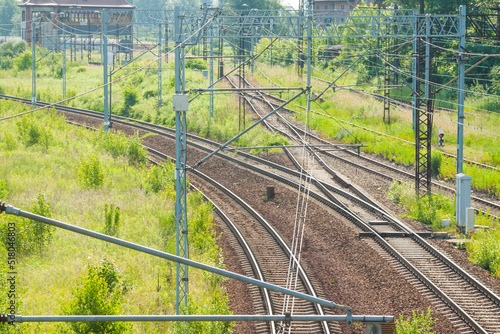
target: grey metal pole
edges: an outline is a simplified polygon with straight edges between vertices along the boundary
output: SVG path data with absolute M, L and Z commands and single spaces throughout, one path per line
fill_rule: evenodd
M 101 240 L 144 253 L 192 267 L 251 284 L 264 288 L 299 298 L 307 301 L 347 312 L 347 316 L 350 317 L 351 308 L 346 306 L 336 304 L 327 300 L 312 296 L 288 289 L 239 274 L 215 267 L 191 260 L 130 242 L 66 223 L 21 210 L 10 205 L 4 206 L 0 202 L 0 214 L 2 210 L 9 214 L 23 217 L 54 226 L 60 228 Z
M 464 129 L 463 125 L 464 121 L 464 102 L 465 96 L 464 92 L 465 86 L 465 57 L 464 53 L 465 49 L 466 21 L 466 7 L 462 5 L 459 8 L 459 55 L 457 60 L 458 62 L 458 114 L 457 137 L 457 174 L 463 173 L 463 141 Z
M 103 74 L 104 96 L 104 123 L 105 131 L 109 130 L 109 106 L 108 97 L 109 99 L 108 92 L 108 60 L 107 53 L 108 49 L 107 44 L 108 46 L 107 34 L 108 14 L 107 10 L 102 10 L 102 32 L 103 48 L 102 52 L 103 60 Z
M 309 2 L 308 1 L 307 23 L 307 46 L 308 50 L 307 51 L 307 85 L 308 89 L 307 100 L 307 112 L 310 112 L 311 92 L 311 81 L 312 63 L 311 65 L 312 57 L 312 32 L 311 19 L 312 21 L 311 14 L 311 10 Z
M 187 213 L 187 194 L 186 171 L 186 110 L 175 110 L 176 132 L 176 199 L 175 209 L 176 225 L 176 256 L 188 259 L 188 236 Z M 183 58 L 184 54 L 184 47 L 182 43 L 180 32 L 180 19 L 179 7 L 175 7 L 174 18 L 175 36 L 175 94 L 184 94 L 184 62 Z M 187 310 L 188 296 L 188 268 L 186 264 L 182 265 L 178 262 L 176 266 L 176 314 L 180 314 L 181 310 L 181 305 Z
M 36 44 L 35 35 L 35 24 L 32 20 L 31 27 L 31 36 L 32 56 L 32 96 L 31 98 L 32 106 L 36 107 L 37 98 L 36 97 L 36 53 L 35 42 Z
M 347 316 L 343 315 L 293 315 L 288 315 L 71 315 L 63 316 L 59 315 L 39 316 L 29 316 L 23 315 L 7 316 L 7 321 L 17 323 L 40 322 L 133 322 L 184 321 L 255 321 L 276 322 L 281 321 L 285 322 L 290 321 L 302 321 L 307 322 L 312 321 L 317 322 L 321 321 L 336 322 L 343 322 L 347 321 Z M 394 316 L 375 316 L 353 315 L 352 320 L 356 322 L 371 324 L 377 324 L 390 323 L 394 321 Z
M 254 26 L 252 25 L 250 29 L 251 35 L 251 72 L 253 75 L 254 71 L 254 48 L 255 44 L 254 39 Z M 252 23 L 253 25 L 253 22 Z
M 162 32 L 162 26 L 163 25 L 159 24 L 159 30 L 158 35 L 159 41 L 158 62 L 158 89 L 157 106 L 157 110 L 159 111 L 161 107 L 162 103 L 162 49 L 163 45 L 162 43 L 163 39 Z
M 418 40 L 416 36 L 418 31 L 418 19 L 417 21 L 418 10 L 414 8 L 412 17 L 413 29 L 413 52 L 412 75 L 412 88 L 413 92 L 412 97 L 412 129 L 414 130 L 416 129 L 417 115 L 417 106 L 418 102 L 417 89 L 417 79 L 418 81 L 417 65 L 419 60 L 418 51 L 419 53 L 418 46 Z
M 431 33 L 431 23 L 430 18 L 431 20 L 430 14 L 427 14 L 425 18 L 426 30 L 426 37 L 425 41 L 426 43 L 425 48 L 426 52 L 425 67 L 425 94 L 426 104 L 430 98 L 430 82 L 431 62 L 430 47 L 431 49 L 430 41 L 429 37 Z
M 63 56 L 62 54 L 63 60 L 63 70 L 63 99 L 67 98 L 66 97 L 66 40 L 64 40 L 63 45 Z
M 214 54 L 213 43 L 213 25 L 210 25 L 209 32 L 209 44 L 210 42 L 209 51 L 209 57 L 210 55 L 209 64 L 209 83 L 211 87 L 213 84 L 214 77 L 213 58 Z M 209 118 L 213 117 L 214 111 L 214 93 L 210 91 L 209 98 Z

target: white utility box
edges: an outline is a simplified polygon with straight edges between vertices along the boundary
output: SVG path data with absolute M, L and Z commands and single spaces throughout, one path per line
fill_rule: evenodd
M 186 94 L 174 94 L 173 97 L 173 110 L 176 111 L 188 111 L 189 100 L 189 96 Z

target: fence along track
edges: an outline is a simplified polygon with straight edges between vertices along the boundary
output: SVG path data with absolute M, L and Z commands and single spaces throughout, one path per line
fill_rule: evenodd
M 370 226 L 338 205 L 314 192 L 310 195 L 315 199 L 330 207 L 335 209 L 364 231 L 371 232 L 374 240 L 384 249 L 401 263 L 406 268 L 428 287 L 464 321 L 470 328 L 479 333 L 496 333 L 496 322 L 489 323 L 490 319 L 486 316 L 480 315 L 477 321 L 456 303 L 443 291 L 417 268 L 407 259 L 384 238 L 382 237 Z M 383 213 L 387 218 L 402 229 L 406 230 L 408 235 L 418 244 L 450 270 L 456 273 L 461 279 L 460 284 L 466 286 L 463 291 L 476 291 L 475 296 L 486 296 L 491 302 L 491 308 L 494 309 L 495 314 L 500 314 L 500 308 L 496 309 L 500 304 L 500 298 L 445 256 L 431 245 L 414 233 L 395 218 L 386 213 Z M 129 126 L 166 135 L 165 131 L 173 131 L 173 130 L 143 122 L 133 121 L 143 125 L 140 125 L 119 121 Z M 246 167 L 291 186 L 297 187 L 296 183 L 250 164 L 243 163 Z M 475 297 L 471 297 L 464 295 L 462 305 L 475 305 L 479 300 Z M 290 174 L 297 174 L 297 172 L 269 162 L 269 164 L 281 170 L 286 171 Z M 242 164 L 236 159 L 232 158 L 219 154 L 220 157 Z M 101 113 L 85 111 L 95 117 L 102 117 Z M 253 156 L 253 160 L 259 160 L 262 164 L 267 161 Z M 199 140 L 208 143 L 212 141 L 198 138 Z M 486 324 L 484 329 L 478 321 Z M 240 154 L 250 158 L 251 155 L 240 153 Z M 371 205 L 361 200 L 358 201 L 364 202 L 367 207 Z M 69 112 L 78 112 L 73 108 Z M 197 138 L 196 136 L 190 135 L 191 138 Z M 147 129 L 144 125 L 147 125 L 151 129 Z M 155 129 L 162 129 L 161 132 Z M 203 148 L 207 151 L 211 149 Z

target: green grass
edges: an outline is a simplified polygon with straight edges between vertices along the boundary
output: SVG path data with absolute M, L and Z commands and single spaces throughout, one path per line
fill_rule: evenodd
M 157 67 L 156 63 L 149 64 L 153 59 L 148 55 L 132 63 L 112 76 L 113 80 L 130 74 L 111 85 L 111 113 L 125 116 L 172 127 L 175 125 L 175 114 L 171 108 L 174 91 L 174 73 L 173 62 L 163 64 L 162 107 L 157 109 Z M 237 97 L 229 95 L 217 95 L 215 101 L 214 118 L 209 118 L 208 101 L 208 94 L 203 94 L 190 103 L 187 115 L 187 124 L 188 130 L 216 140 L 226 141 L 239 133 L 238 122 L 238 102 Z M 72 62 L 68 60 L 66 97 L 72 97 L 83 92 L 92 90 L 103 84 L 102 66 L 88 65 L 80 61 Z M 62 100 L 62 79 L 58 78 L 50 68 L 61 63 L 61 54 L 56 54 L 40 64 L 37 73 L 37 99 L 46 102 L 56 102 Z M 11 70 L 0 70 L 0 86 L 5 94 L 27 98 L 31 98 L 31 69 L 21 71 Z M 240 146 L 269 146 L 288 142 L 284 137 L 271 135 L 263 127 L 256 127 L 233 144 Z M 65 102 L 67 105 L 103 112 L 103 88 Z M 186 89 L 207 87 L 208 83 L 202 76 L 201 71 L 194 71 L 188 68 L 186 72 Z M 247 128 L 253 122 L 247 114 L 246 119 Z M 145 67 L 145 69 L 131 75 L 138 67 Z M 39 48 L 38 53 L 41 55 L 45 52 Z
M 426 312 L 422 312 L 422 313 L 414 311 L 412 317 L 406 318 L 406 320 L 402 313 L 397 321 L 396 319 L 396 324 L 394 333 L 399 334 L 431 334 L 436 333 L 431 331 L 433 326 L 437 319 L 433 319 L 430 314 L 431 310 L 429 307 Z
M 488 270 L 496 277 L 500 278 L 500 230 L 497 225 L 496 229 L 487 231 L 480 228 L 472 237 L 470 242 L 466 244 L 466 245 L 471 261 Z
M 110 152 L 100 145 L 103 134 L 67 125 L 62 118 L 46 111 L 38 111 L 28 117 L 50 135 L 52 139 L 47 146 L 40 144 L 29 145 L 23 139 L 15 120 L 3 121 L 0 125 L 0 192 L 5 202 L 27 210 L 42 192 L 45 200 L 51 207 L 52 218 L 92 230 L 102 232 L 105 228 L 105 203 L 120 208 L 119 238 L 175 254 L 175 233 L 174 216 L 175 186 L 170 182 L 166 182 L 163 188 L 156 192 L 147 190 L 149 167 L 131 162 L 126 147 L 131 146 L 125 138 L 109 134 L 113 142 L 119 142 L 123 150 Z M 175 301 L 175 264 L 160 259 L 63 230 L 56 229 L 45 249 L 28 255 L 17 254 L 18 289 L 22 314 L 37 315 L 62 314 L 64 308 L 74 297 L 73 292 L 89 263 L 98 263 L 103 257 L 115 264 L 131 287 L 124 296 L 121 308 L 123 314 L 173 314 Z M 212 228 L 211 206 L 200 200 L 200 195 L 190 194 L 188 216 L 192 240 L 190 254 L 193 259 L 222 266 L 220 251 L 217 246 Z M 190 270 L 190 297 L 194 308 L 210 303 L 221 313 L 229 312 L 221 279 L 195 270 Z M 101 187 L 82 187 L 78 174 L 79 159 L 91 155 L 98 157 L 102 167 L 103 181 Z M 23 333 L 60 333 L 56 323 L 17 325 Z M 133 323 L 131 332 L 156 333 L 168 331 L 170 327 L 168 323 Z M 27 108 L 11 102 L 0 101 L 0 117 L 21 112 Z M 5 225 L 12 220 L 12 216 L 0 215 L 0 233 L 5 237 Z M 0 271 L 4 272 L 6 263 L 6 247 L 0 247 Z M 7 299 L 2 294 L 0 302 L 4 310 Z M 172 180 L 173 168 L 169 166 L 167 179 Z
M 431 226 L 437 230 L 443 230 L 442 223 L 442 219 L 452 219 L 453 225 L 444 230 L 452 231 L 454 229 L 454 203 L 451 199 L 439 194 L 430 196 L 416 197 L 414 186 L 407 183 L 401 183 L 394 181 L 388 191 L 388 198 L 393 202 L 405 208 L 407 212 L 407 217 Z

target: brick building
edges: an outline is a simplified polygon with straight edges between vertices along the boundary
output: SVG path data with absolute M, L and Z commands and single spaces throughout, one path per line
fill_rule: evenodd
M 106 9 L 109 13 L 108 35 L 117 36 L 117 40 L 125 39 L 131 41 L 133 31 L 132 27 L 133 11 L 136 7 L 125 0 L 25 0 L 19 4 L 21 11 L 22 38 L 30 43 L 32 39 L 32 23 L 34 23 L 35 29 L 35 39 L 36 43 L 51 49 L 57 49 L 61 42 L 62 36 L 71 36 L 82 39 L 87 36 L 90 41 L 93 35 L 101 30 L 102 26 L 102 11 Z

